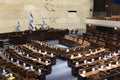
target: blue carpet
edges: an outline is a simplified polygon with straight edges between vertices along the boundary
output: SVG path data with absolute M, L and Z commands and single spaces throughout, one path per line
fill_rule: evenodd
M 71 73 L 71 67 L 70 69 L 67 65 L 67 61 L 62 61 L 64 60 L 57 59 L 57 61 L 56 66 L 55 64 L 52 68 L 52 73 L 49 75 L 47 75 L 46 80 L 77 80 L 77 77 L 73 77 Z M 56 47 L 69 48 L 66 46 L 58 43 L 60 42 L 57 40 L 51 40 L 47 41 L 44 41 L 47 43 L 51 45 L 58 46 Z
M 67 61 L 62 61 L 64 60 L 57 59 L 57 64 L 52 67 L 52 73 L 49 75 L 47 75 L 46 80 L 77 80 L 77 77 L 73 77 L 71 73 L 71 67 L 70 69 L 67 65 Z
M 69 36 L 76 37 L 78 35 L 76 34 L 68 34 Z
M 59 40 L 48 40 L 50 41 L 45 41 L 47 44 L 59 47 L 64 48 L 69 48 L 67 46 L 60 44 L 59 45 Z

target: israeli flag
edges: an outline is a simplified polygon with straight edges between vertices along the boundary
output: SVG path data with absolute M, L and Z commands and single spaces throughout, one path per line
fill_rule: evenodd
M 20 31 L 20 22 L 18 20 L 16 30 L 19 31 Z
M 42 20 L 41 28 L 43 29 L 47 26 L 45 26 L 46 24 L 44 20 Z
M 34 30 L 34 24 L 33 26 L 34 22 L 34 19 L 32 13 L 30 11 L 30 18 L 29 25 L 30 29 Z

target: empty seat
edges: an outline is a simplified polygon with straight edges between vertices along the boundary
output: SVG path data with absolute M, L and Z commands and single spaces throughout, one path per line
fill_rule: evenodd
M 36 80 L 37 76 L 34 71 L 27 71 L 26 74 L 26 79 L 29 80 Z

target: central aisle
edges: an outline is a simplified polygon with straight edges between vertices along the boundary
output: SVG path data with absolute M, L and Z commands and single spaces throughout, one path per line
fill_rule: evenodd
M 70 69 L 67 65 L 67 60 L 65 61 L 64 59 L 64 61 L 60 59 L 57 59 L 57 61 L 56 65 L 52 66 L 52 73 L 48 75 L 47 74 L 46 80 L 77 80 L 77 77 L 73 77 L 71 73 L 71 67 Z M 47 40 L 49 41 L 44 41 L 47 43 L 51 45 L 58 46 L 56 47 L 69 48 L 67 46 L 60 44 L 59 45 L 59 40 Z
M 77 77 L 73 77 L 71 73 L 71 67 L 70 69 L 67 65 L 67 61 L 62 61 L 64 60 L 57 59 L 57 61 L 56 66 L 55 64 L 52 68 L 52 73 L 49 75 L 47 75 L 46 80 L 77 80 Z

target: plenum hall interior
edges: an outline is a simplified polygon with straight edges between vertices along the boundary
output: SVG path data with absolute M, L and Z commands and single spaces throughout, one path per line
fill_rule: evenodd
M 20 0 L 0 0 L 0 58 L 0 80 L 120 80 L 120 57 L 119 59 L 120 53 L 120 1 L 118 0 L 33 0 L 26 0 L 28 1 Z

